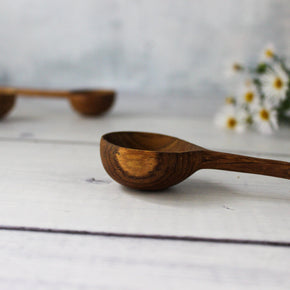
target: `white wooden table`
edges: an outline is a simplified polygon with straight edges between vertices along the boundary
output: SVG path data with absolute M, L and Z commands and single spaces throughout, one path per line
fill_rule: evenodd
M 99 140 L 102 134 L 110 131 L 123 130 L 151 131 L 173 135 L 212 149 L 290 161 L 290 130 L 285 128 L 271 138 L 249 132 L 245 135 L 234 135 L 215 130 L 209 118 L 199 118 L 185 114 L 171 116 L 167 113 L 157 114 L 160 109 L 150 112 L 135 111 L 132 106 L 117 106 L 109 115 L 96 119 L 83 118 L 73 113 L 64 101 L 20 100 L 18 106 L 8 118 L 0 123 L 0 289 L 290 289 L 290 180 L 237 173 L 210 170 L 198 172 L 183 183 L 164 192 L 141 193 L 125 188 L 111 180 L 102 167 L 99 152 Z

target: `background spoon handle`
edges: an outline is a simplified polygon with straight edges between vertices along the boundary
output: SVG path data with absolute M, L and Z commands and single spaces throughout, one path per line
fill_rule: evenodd
M 234 154 L 218 152 L 207 150 L 204 153 L 201 167 L 204 169 L 217 169 L 249 173 L 278 177 L 288 179 L 290 179 L 290 163 L 288 162 L 266 159 L 245 156 Z
M 61 98 L 70 96 L 72 94 L 68 91 L 64 90 L 58 90 L 38 89 L 22 88 L 4 87 L 0 87 L 0 93 L 4 93 L 8 94 L 10 93 L 17 94 L 25 96 L 25 95 L 29 96 L 33 96 L 54 97 Z

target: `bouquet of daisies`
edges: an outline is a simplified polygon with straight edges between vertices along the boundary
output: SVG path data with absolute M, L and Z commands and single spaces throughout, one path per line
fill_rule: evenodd
M 240 75 L 243 85 L 238 92 L 236 96 L 226 98 L 224 105 L 215 117 L 215 122 L 219 127 L 238 132 L 242 132 L 251 127 L 255 128 L 264 134 L 269 134 L 278 129 L 280 124 L 284 122 L 290 123 L 290 70 L 287 68 L 285 59 L 278 56 L 272 46 L 268 46 L 263 52 L 262 60 L 253 67 L 247 67 L 238 63 L 231 64 L 231 73 Z

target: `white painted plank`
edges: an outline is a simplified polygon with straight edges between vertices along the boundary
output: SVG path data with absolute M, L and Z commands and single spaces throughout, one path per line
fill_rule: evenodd
M 288 248 L 225 244 L 218 244 L 191 242 L 119 238 L 37 233 L 0 231 L 0 289 L 7 289 L 167 289 L 282 289 L 290 289 L 290 253 Z
M 260 176 L 209 170 L 200 171 L 180 185 L 161 193 L 142 193 L 125 188 L 112 181 L 102 167 L 97 146 L 10 142 L 0 142 L 0 220 L 2 225 L 25 226 L 64 229 L 130 233 L 242 239 L 278 241 L 290 241 L 290 194 L 289 180 Z M 95 182 L 90 182 L 89 178 L 95 178 Z
M 282 128 L 274 137 L 262 136 L 254 131 L 244 135 L 230 134 L 222 130 L 218 130 L 214 127 L 211 117 L 201 118 L 197 119 L 195 112 L 204 110 L 205 103 L 193 108 L 192 116 L 188 115 L 177 115 L 173 116 L 162 113 L 164 107 L 158 107 L 160 114 L 155 111 L 151 112 L 147 109 L 142 113 L 139 108 L 129 105 L 129 101 L 121 99 L 118 101 L 114 110 L 107 115 L 100 118 L 92 119 L 81 117 L 71 111 L 66 101 L 37 100 L 23 99 L 19 104 L 14 112 L 6 119 L 0 122 L 0 140 L 4 138 L 12 138 L 18 140 L 28 139 L 31 140 L 53 140 L 83 142 L 91 142 L 98 143 L 102 134 L 112 131 L 126 130 L 151 131 L 167 134 L 182 138 L 207 148 L 234 152 L 238 151 L 262 153 L 285 154 L 290 155 L 290 132 L 289 128 Z M 128 103 L 128 108 L 124 105 Z

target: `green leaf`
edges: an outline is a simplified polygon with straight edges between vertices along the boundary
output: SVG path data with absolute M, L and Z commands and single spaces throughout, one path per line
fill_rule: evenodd
M 280 115 L 279 117 L 278 115 L 278 120 L 279 124 L 282 124 L 290 126 L 290 117 L 288 116 Z
M 259 63 L 256 68 L 256 73 L 260 74 L 264 74 L 266 71 L 268 67 L 269 66 L 265 63 Z

